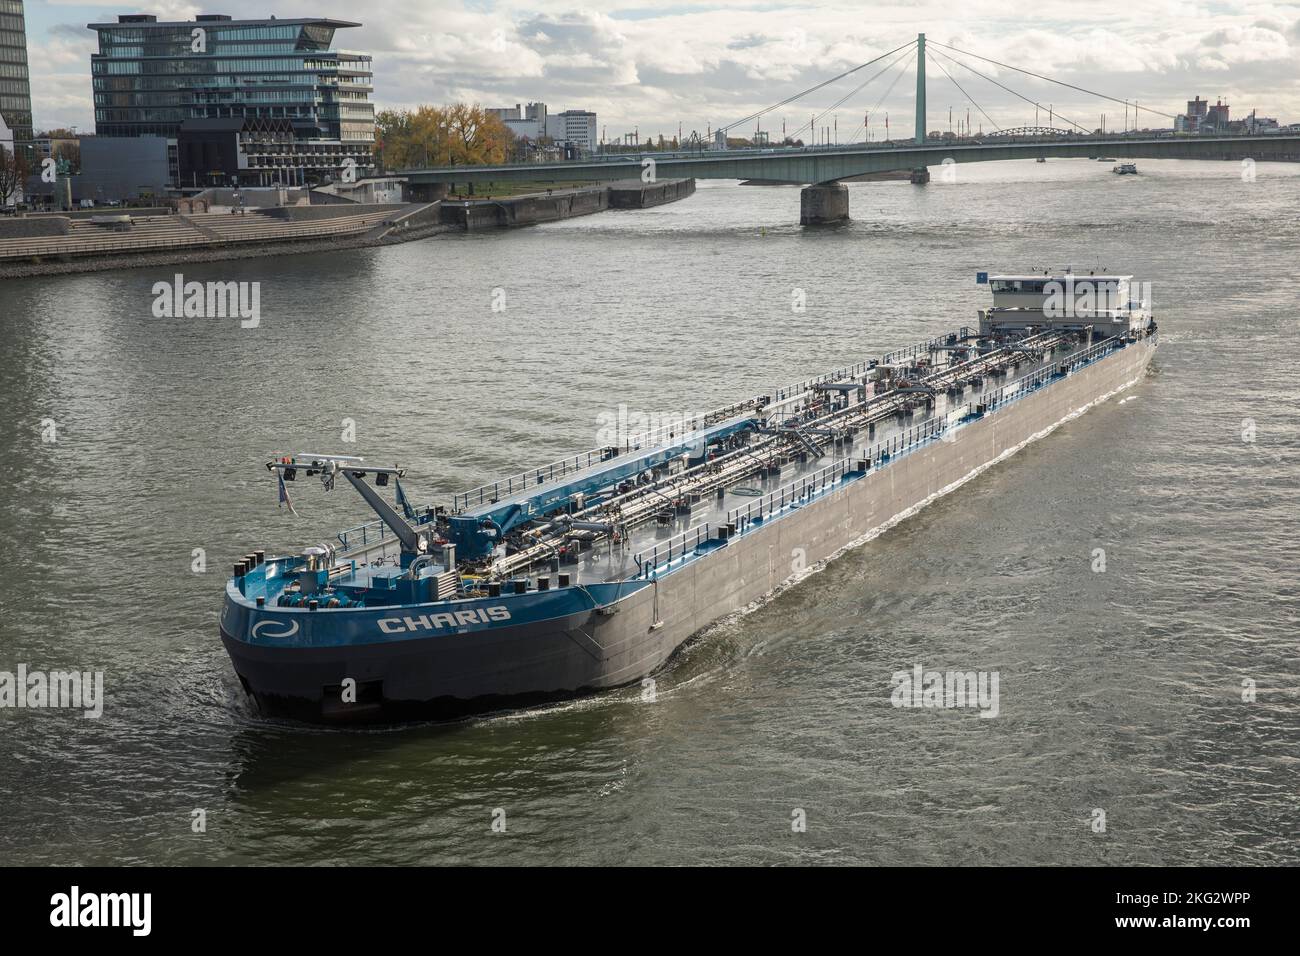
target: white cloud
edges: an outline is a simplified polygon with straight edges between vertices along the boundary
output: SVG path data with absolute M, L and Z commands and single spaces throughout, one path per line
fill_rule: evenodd
M 362 22 L 362 28 L 339 31 L 335 44 L 375 55 L 375 100 L 380 107 L 440 103 L 466 97 L 493 106 L 540 99 L 555 109 L 594 108 L 612 137 L 638 125 L 641 132 L 675 134 L 679 120 L 688 131 L 728 123 L 907 41 L 922 27 L 930 39 L 1173 113 L 1194 94 L 1233 96 L 1235 116 L 1252 106 L 1285 119 L 1300 119 L 1300 22 L 1294 5 L 1242 1 L 1214 6 L 1180 0 L 1089 0 L 1043 0 L 1031 10 L 1009 0 L 971 0 L 957 9 L 934 0 L 863 5 L 850 1 L 774 4 L 757 0 L 712 0 L 655 7 L 642 0 L 608 0 L 599 11 L 582 6 L 583 0 L 512 0 L 506 4 L 383 0 L 331 8 L 315 0 L 283 0 L 270 6 L 279 17 L 327 15 Z M 29 36 L 37 124 L 91 126 L 89 58 L 94 39 L 83 23 Z M 929 101 L 934 115 L 967 107 L 966 99 L 934 64 L 939 62 L 1000 122 L 1016 126 L 1032 119 L 1033 108 L 964 69 L 933 56 L 929 72 Z M 1103 108 L 1112 116 L 1119 107 L 975 59 L 967 63 L 1027 96 L 1093 122 Z M 871 74 L 863 72 L 773 115 L 766 127 L 778 128 L 782 114 L 798 126 L 810 111 L 826 107 Z M 842 125 L 876 104 L 892 76 L 885 76 L 842 107 Z M 907 118 L 912 96 L 911 76 L 903 78 L 881 108 Z M 235 16 L 261 17 L 268 12 L 266 0 L 228 0 L 219 9 Z M 164 1 L 141 8 L 175 17 L 200 12 L 199 5 Z M 54 7 L 58 17 L 73 9 Z

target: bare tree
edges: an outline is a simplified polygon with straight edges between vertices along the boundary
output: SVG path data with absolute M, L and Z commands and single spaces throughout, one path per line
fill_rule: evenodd
M 10 152 L 0 145 L 0 205 L 7 205 L 18 193 L 25 180 L 27 173 L 27 165 L 23 156 L 17 151 Z

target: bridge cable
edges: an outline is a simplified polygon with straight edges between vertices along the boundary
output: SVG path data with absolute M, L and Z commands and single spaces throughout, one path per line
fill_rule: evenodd
M 966 98 L 991 124 L 996 132 L 1001 132 L 1001 128 L 987 113 L 946 69 L 940 61 L 936 60 L 936 64 L 944 74 L 958 89 Z
M 1132 102 L 1090 90 L 1043 75 L 1004 63 L 947 45 L 935 39 L 928 42 L 953 51 L 982 60 L 986 62 L 1069 88 L 1073 90 L 1114 102 L 1132 106 L 1136 109 L 1141 109 L 1169 119 L 1176 119 L 1175 115 L 1166 113 L 1146 107 L 1139 107 L 1136 101 Z
M 808 94 L 814 92 L 879 61 L 911 46 L 915 46 L 918 41 L 912 40 L 871 60 L 861 64 L 777 103 L 751 114 L 725 126 L 719 127 L 718 131 L 724 134 L 734 128 L 747 124 L 776 109 L 795 101 Z
M 901 64 L 901 68 L 877 102 L 877 106 L 888 97 L 903 75 L 905 75 L 909 66 L 917 58 L 917 51 L 914 47 L 907 56 L 901 56 L 895 60 L 873 78 L 874 79 L 893 69 Z M 815 119 L 820 120 L 828 113 L 844 104 L 850 97 L 868 85 L 864 83 L 849 94 L 844 97 L 831 107 L 819 114 Z
M 936 50 L 936 55 L 969 71 L 1039 109 L 1048 109 L 1044 105 L 1023 95 L 993 78 L 977 70 L 965 63 Z M 1056 110 L 1052 110 L 1053 114 L 1086 134 L 1091 133 L 1085 127 L 1071 120 Z
M 913 53 L 904 64 L 885 92 L 875 104 L 870 112 L 878 112 L 882 104 L 889 98 L 900 79 L 903 78 L 912 62 L 916 60 L 917 56 L 916 50 Z
M 898 82 L 907 72 L 908 68 L 917 56 L 915 49 L 902 65 L 901 69 L 891 82 L 889 86 L 868 112 L 879 112 L 879 108 L 892 93 Z M 862 129 L 864 134 L 864 146 L 866 143 L 866 120 L 853 130 L 851 142 L 855 141 L 858 128 Z
M 1025 96 L 987 75 L 982 73 L 965 63 L 948 56 L 938 51 L 934 51 L 937 55 L 964 68 L 1030 104 L 1042 109 L 1043 105 Z M 1092 133 L 1084 127 L 1066 117 L 1057 110 L 1053 114 L 1086 134 Z
M 796 136 L 807 127 L 815 135 L 814 126 L 829 113 L 843 105 L 847 100 L 858 93 L 866 86 L 881 76 L 903 63 L 902 69 L 892 82 L 881 100 L 888 96 L 899 79 L 906 72 L 907 66 L 917 55 L 914 48 L 909 56 L 901 55 L 883 69 L 826 109 L 815 115 L 810 123 L 802 125 L 788 136 Z

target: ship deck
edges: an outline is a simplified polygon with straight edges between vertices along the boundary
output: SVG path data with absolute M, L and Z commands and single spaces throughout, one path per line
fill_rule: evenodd
M 649 559 L 647 552 L 659 547 L 658 561 L 662 563 L 665 555 L 676 556 L 675 542 L 683 535 L 692 540 L 697 529 L 702 533 L 706 525 L 711 530 L 727 523 L 728 515 L 768 494 L 814 476 L 838 463 L 846 464 L 890 444 L 901 444 L 908 435 L 959 414 L 964 409 L 984 402 L 1012 381 L 985 377 L 980 386 L 968 386 L 959 397 L 951 398 L 944 393 L 936 394 L 934 409 L 927 415 L 918 410 L 914 416 L 896 417 L 877 423 L 873 432 L 861 431 L 850 444 L 826 448 L 824 456 L 789 460 L 776 475 L 756 474 L 694 504 L 688 515 L 675 515 L 667 526 L 650 522 L 634 527 L 621 547 L 604 542 L 580 555 L 575 565 L 562 566 L 559 573 L 570 573 L 575 583 L 583 584 L 615 582 L 640 576 L 644 568 L 635 558 Z M 1039 361 L 1025 360 L 1016 377 L 1029 377 L 1058 363 L 1058 356 Z
M 833 465 L 859 458 L 876 445 L 897 440 L 910 430 L 946 416 L 952 408 L 979 401 L 986 390 L 1001 385 L 986 381 L 984 387 L 968 389 L 959 401 L 951 401 L 944 395 L 937 396 L 934 413 L 926 417 L 918 412 L 915 417 L 902 420 L 894 418 L 877 425 L 873 435 L 863 432 L 850 445 L 846 443 L 838 449 L 828 449 L 823 457 L 808 456 L 806 462 L 795 458 L 782 466 L 778 474 L 767 475 L 757 474 L 724 490 L 723 496 L 710 495 L 694 505 L 689 515 L 674 516 L 672 523 L 664 527 L 651 522 L 632 528 L 622 548 L 603 544 L 580 555 L 578 565 L 560 568 L 575 574 L 574 580 L 579 584 L 613 582 L 636 577 L 642 569 L 634 557 L 659 546 L 665 551 L 675 537 L 707 526 L 713 530 L 724 524 L 732 511 L 749 505 L 765 495 L 812 476 Z M 752 492 L 738 494 L 738 489 Z
M 988 395 L 1004 387 L 1008 381 L 986 377 L 980 386 L 968 386 L 958 398 L 938 393 L 931 413 L 927 415 L 918 409 L 913 417 L 893 417 L 877 423 L 873 431 L 861 431 L 850 444 L 826 448 L 823 457 L 793 458 L 781 466 L 779 474 L 755 474 L 724 489 L 722 495 L 711 494 L 694 503 L 689 514 L 674 514 L 667 525 L 653 520 L 632 527 L 624 540 L 616 545 L 607 539 L 578 554 L 573 562 L 534 572 L 530 577 L 549 576 L 551 586 L 557 586 L 557 574 L 568 574 L 573 584 L 611 583 L 641 576 L 643 569 L 636 556 L 648 559 L 655 548 L 661 549 L 656 558 L 662 563 L 664 553 L 680 544 L 680 536 L 692 537 L 694 531 L 706 539 L 705 528 L 712 530 L 727 523 L 728 514 L 786 486 L 810 478 L 828 467 L 862 457 L 879 446 L 901 441 L 911 431 L 949 417 L 964 408 L 986 400 Z M 368 588 L 394 573 L 397 557 L 397 542 L 391 539 L 388 545 L 370 556 L 373 565 L 359 562 L 356 571 L 334 577 L 332 584 Z M 1028 375 L 1054 364 L 1055 358 L 1035 362 L 1026 357 L 1017 376 Z

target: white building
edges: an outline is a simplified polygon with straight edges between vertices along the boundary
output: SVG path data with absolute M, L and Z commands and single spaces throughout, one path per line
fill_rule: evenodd
M 484 111 L 500 118 L 507 128 L 516 139 L 524 138 L 534 142 L 547 135 L 548 113 L 546 104 L 538 102 L 517 104 L 512 108 L 489 108 Z
M 552 115 L 546 121 L 547 134 L 558 144 L 569 144 L 584 152 L 592 152 L 596 150 L 599 141 L 597 127 L 597 113 L 583 110 L 566 110 L 560 113 Z
M 525 138 L 534 142 L 548 136 L 557 145 L 568 144 L 583 152 L 592 152 L 596 150 L 599 140 L 597 129 L 597 114 L 582 110 L 568 110 L 555 114 L 549 114 L 545 103 L 535 102 L 526 104 L 517 104 L 512 108 L 488 108 L 486 112 L 500 118 L 516 139 Z
M 1245 124 L 1246 132 L 1250 134 L 1256 134 L 1277 131 L 1281 128 L 1276 118 L 1258 117 L 1253 111 L 1250 115 L 1246 117 Z

